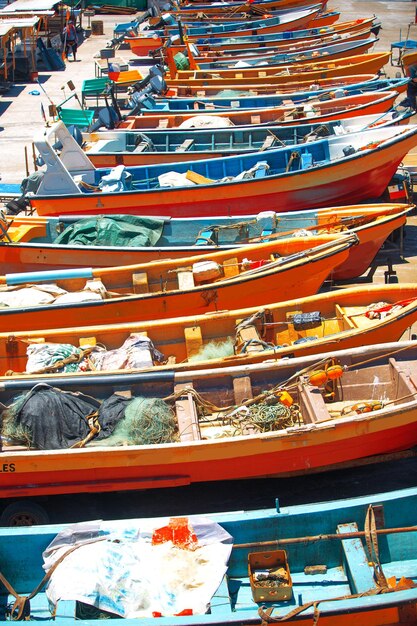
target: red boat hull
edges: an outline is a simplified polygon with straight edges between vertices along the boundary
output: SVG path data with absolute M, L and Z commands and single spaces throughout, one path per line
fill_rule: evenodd
M 405 154 L 416 145 L 417 137 L 410 134 L 407 138 L 386 144 L 376 149 L 356 153 L 355 157 L 348 161 L 328 165 L 319 170 L 313 169 L 239 182 L 181 188 L 170 188 L 139 192 L 127 192 L 107 194 L 99 193 L 59 196 L 35 196 L 29 199 L 31 206 L 41 215 L 62 215 L 66 214 L 83 215 L 121 213 L 158 216 L 166 214 L 178 217 L 189 217 L 217 215 L 250 215 L 258 212 L 260 208 L 281 212 L 335 205 L 354 204 L 370 198 L 377 198 L 383 193 Z
M 394 452 L 410 448 L 417 443 L 417 432 L 415 420 L 409 419 L 403 424 L 399 415 L 395 426 L 395 418 L 391 419 L 391 428 L 373 428 L 371 420 L 364 420 L 352 428 L 351 424 L 340 428 L 337 436 L 330 424 L 322 433 L 302 432 L 290 437 L 269 437 L 206 443 L 178 444 L 162 446 L 98 449 L 40 452 L 3 453 L 3 466 L 8 468 L 2 475 L 0 497 L 46 495 L 92 491 L 100 492 L 117 490 L 142 489 L 183 485 L 199 482 L 280 476 L 302 473 L 379 454 Z

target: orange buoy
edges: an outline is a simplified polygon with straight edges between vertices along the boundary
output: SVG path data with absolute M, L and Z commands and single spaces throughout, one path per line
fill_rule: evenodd
M 294 402 L 294 401 L 292 397 L 288 392 L 284 390 L 285 391 L 281 391 L 278 397 L 280 402 L 285 406 L 290 407 Z
M 329 379 L 331 380 L 335 380 L 341 378 L 344 372 L 342 367 L 339 365 L 332 365 L 326 369 L 326 373 Z
M 314 386 L 320 386 L 326 383 L 328 379 L 328 377 L 325 371 L 323 370 L 317 370 L 310 373 L 308 381 L 309 379 L 310 384 Z
M 351 407 L 351 410 L 357 412 L 355 413 L 361 414 L 370 412 L 382 409 L 383 407 L 383 403 L 379 401 L 368 401 L 366 402 L 361 402 L 356 404 Z

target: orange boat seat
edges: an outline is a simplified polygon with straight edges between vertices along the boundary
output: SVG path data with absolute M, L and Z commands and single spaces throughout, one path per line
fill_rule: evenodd
M 194 326 L 192 327 L 184 328 L 184 334 L 186 347 L 187 357 L 188 359 L 194 356 L 199 353 L 203 345 L 202 334 L 200 326 Z

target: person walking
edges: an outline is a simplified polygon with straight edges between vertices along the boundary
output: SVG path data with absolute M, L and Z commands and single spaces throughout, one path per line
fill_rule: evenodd
M 78 44 L 78 38 L 76 29 L 74 24 L 72 20 L 69 20 L 63 32 L 64 39 L 65 53 L 67 59 L 71 50 L 73 55 L 73 60 L 76 61 L 76 55 Z

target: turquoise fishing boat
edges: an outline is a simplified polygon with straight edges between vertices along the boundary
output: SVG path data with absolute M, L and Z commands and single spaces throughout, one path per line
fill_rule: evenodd
M 211 34 L 215 34 L 241 32 L 244 34 L 253 34 L 254 29 L 270 28 L 274 28 L 281 31 L 290 30 L 297 25 L 301 28 L 311 22 L 319 13 L 319 7 L 314 8 L 296 10 L 272 17 L 255 20 L 243 20 L 230 23 L 216 24 L 205 23 L 204 25 L 190 26 L 187 30 L 187 34 L 191 36 L 207 37 Z M 179 35 L 178 24 L 173 17 L 172 25 L 164 24 L 164 30 L 153 29 L 151 26 L 149 30 L 143 29 L 143 34 L 147 34 L 152 33 L 163 38 L 168 33 L 171 37 L 174 35 Z
M 318 621 L 322 626 L 409 624 L 415 623 L 417 600 L 417 488 L 411 488 L 336 501 L 282 507 L 277 499 L 274 508 L 193 516 L 154 518 L 0 529 L 1 612 L 3 621 L 10 618 L 33 619 L 59 625 L 78 621 L 81 625 L 98 626 L 103 618 L 123 619 L 123 624 L 155 625 L 155 617 L 162 626 L 208 625 L 212 626 L 268 624 L 289 620 L 300 626 L 310 626 Z
M 75 137 L 86 152 L 91 162 L 97 167 L 114 167 L 118 165 L 132 166 L 183 161 L 191 161 L 252 152 L 262 152 L 286 145 L 301 145 L 323 137 L 345 135 L 349 133 L 365 131 L 373 128 L 406 124 L 414 113 L 413 109 L 398 110 L 394 109 L 386 113 L 342 119 L 321 124 L 303 124 L 291 126 L 265 126 L 236 128 L 232 127 L 212 130 L 208 128 L 184 130 L 180 129 L 133 131 L 114 130 L 80 134 L 75 130 Z

